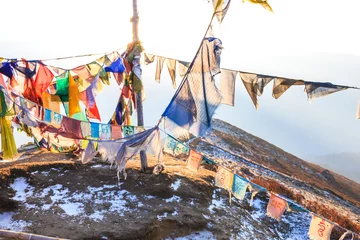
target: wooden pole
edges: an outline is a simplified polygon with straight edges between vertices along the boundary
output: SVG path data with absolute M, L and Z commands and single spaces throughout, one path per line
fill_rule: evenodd
M 133 16 L 132 20 L 133 28 L 133 40 L 135 44 L 138 40 L 139 42 L 138 29 L 138 23 L 139 19 L 137 7 L 137 0 L 133 0 Z M 140 92 L 136 94 L 137 112 L 137 120 L 138 126 L 144 126 L 143 109 L 142 99 L 142 95 L 141 90 Z M 145 151 L 140 151 L 141 167 L 141 171 L 144 172 L 147 170 L 148 166 L 147 161 L 147 157 Z

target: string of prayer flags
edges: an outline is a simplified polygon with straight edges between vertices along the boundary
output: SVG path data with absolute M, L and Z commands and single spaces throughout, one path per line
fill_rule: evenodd
M 220 90 L 222 94 L 222 104 L 226 104 L 232 106 L 234 106 L 235 92 L 235 88 L 236 78 L 237 72 L 235 71 L 227 70 L 223 69 L 221 70 L 220 81 Z
M 334 226 L 334 225 L 321 218 L 314 215 L 312 215 L 312 219 L 310 224 L 310 228 L 308 234 L 310 239 L 313 240 L 330 240 L 330 238 L 331 232 Z
M 236 174 L 234 174 L 234 177 L 232 189 L 232 193 L 237 199 L 242 200 L 244 199 L 246 192 L 247 189 L 249 185 L 249 181 L 241 177 Z
M 188 159 L 187 162 L 187 168 L 195 172 L 198 172 L 199 167 L 203 157 L 202 156 L 201 154 L 193 150 L 190 150 L 190 154 Z
M 231 0 L 212 0 L 214 8 L 214 13 L 216 13 L 216 16 L 220 24 L 222 22 L 229 8 Z
M 318 82 L 305 82 L 305 90 L 307 94 L 308 99 L 310 100 L 316 98 L 317 98 L 328 95 L 332 93 L 348 89 L 348 87 L 336 85 L 332 85 L 334 84 L 328 82 L 324 83 Z
M 288 206 L 287 201 L 273 194 L 270 194 L 270 199 L 267 206 L 267 216 L 268 216 L 275 219 L 279 221 L 281 220 L 281 217 L 287 208 Z
M 219 166 L 218 169 L 215 180 L 215 186 L 231 191 L 233 183 L 234 175 L 232 172 L 221 166 Z

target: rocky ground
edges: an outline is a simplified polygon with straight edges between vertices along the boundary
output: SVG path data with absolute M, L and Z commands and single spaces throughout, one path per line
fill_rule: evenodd
M 214 187 L 215 172 L 202 168 L 196 174 L 185 168 L 185 163 L 165 155 L 166 169 L 159 175 L 140 173 L 139 160 L 130 161 L 127 166 L 127 179 L 118 181 L 115 169 L 110 169 L 108 164 L 100 162 L 93 162 L 84 166 L 75 162 L 66 155 L 55 154 L 55 158 L 64 159 L 60 161 L 53 159 L 54 164 L 46 165 L 50 161 L 48 153 L 42 153 L 20 161 L 16 165 L 6 164 L 11 173 L 1 182 L 1 201 L 8 203 L 0 205 L 0 228 L 71 239 L 306 239 L 306 234 L 310 219 L 309 215 L 302 213 L 286 213 L 280 223 L 265 216 L 268 195 L 262 194 L 257 195 L 252 206 L 249 205 L 249 195 L 244 201 L 240 202 L 233 198 L 230 205 L 228 192 Z M 4 177 L 8 171 L 0 171 Z M 150 161 L 150 165 L 154 165 L 155 161 Z

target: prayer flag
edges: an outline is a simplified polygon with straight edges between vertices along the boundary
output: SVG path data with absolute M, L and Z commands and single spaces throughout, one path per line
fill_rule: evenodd
M 50 70 L 41 62 L 39 62 L 39 66 L 38 70 L 34 83 L 36 93 L 40 98 L 42 95 L 49 86 L 52 81 L 54 77 L 54 76 Z
M 257 96 L 261 96 L 265 87 L 273 78 L 274 77 L 268 76 L 264 76 L 255 74 L 245 73 L 239 72 L 240 76 L 245 87 L 257 110 L 259 108 L 257 100 Z
M 91 126 L 89 122 L 81 121 L 80 125 L 82 134 L 84 138 L 90 137 L 91 135 Z
M 275 99 L 277 99 L 287 90 L 292 86 L 295 85 L 304 85 L 304 81 L 300 80 L 296 80 L 279 78 L 275 78 L 274 80 L 273 89 L 273 94 L 272 94 Z
M 78 75 L 79 77 L 80 78 L 85 80 L 86 81 L 91 82 L 94 77 L 93 76 L 90 72 L 88 68 L 87 69 L 87 65 L 82 65 L 72 69 L 72 71 Z
M 183 144 L 179 142 L 178 141 L 174 150 L 174 155 L 177 156 L 185 155 L 189 155 L 190 149 L 186 146 Z
M 167 59 L 166 62 L 167 66 L 172 82 L 173 88 L 176 89 L 176 60 L 172 59 Z
M 155 80 L 160 83 L 160 76 L 163 68 L 163 64 L 165 60 L 165 58 L 163 57 L 157 56 L 156 69 L 155 76 Z
M 112 139 L 115 140 L 122 138 L 123 138 L 122 130 L 122 126 L 115 125 L 111 125 Z
M 187 168 L 195 172 L 198 172 L 202 158 L 202 155 L 196 151 L 190 150 L 190 154 L 188 159 L 187 162 Z
M 318 82 L 305 82 L 305 90 L 307 94 L 308 99 L 318 98 L 324 96 L 328 95 L 335 92 L 348 89 L 348 87 L 336 85 L 332 85 L 334 84 L 328 82 L 324 83 Z
M 105 71 L 108 72 L 119 73 L 123 73 L 125 71 L 125 67 L 122 59 L 120 57 L 118 58 L 117 59 L 117 60 L 111 63 L 110 66 L 104 68 Z
M 219 166 L 216 176 L 215 181 L 215 186 L 226 189 L 226 190 L 231 191 L 233 182 L 234 175 L 232 172 L 221 166 Z
M 240 200 L 243 200 L 245 196 L 247 188 L 249 185 L 249 181 L 235 174 L 234 175 L 233 185 L 232 188 L 232 192 L 235 197 Z
M 189 66 L 189 62 L 180 61 L 176 61 L 178 62 L 178 68 L 179 74 L 182 78 L 183 77 L 185 76 Z
M 145 58 L 144 62 L 146 66 L 147 65 L 154 62 L 155 58 L 155 55 L 147 53 L 144 53 L 144 60 Z
M 330 240 L 330 238 L 331 232 L 334 226 L 334 225 L 330 223 L 325 220 L 314 215 L 312 215 L 312 219 L 310 224 L 310 228 L 308 234 L 310 239 L 313 240 Z
M 54 112 L 54 113 L 51 120 L 51 124 L 57 127 L 60 127 L 61 126 L 62 116 L 62 115 L 56 112 Z
M 51 122 L 51 118 L 52 112 L 51 110 L 45 108 L 44 116 L 44 120 L 45 122 L 50 123 Z
M 270 194 L 270 198 L 269 202 L 267 206 L 267 216 L 268 216 L 277 220 L 280 221 L 281 219 L 282 214 L 284 213 L 288 205 L 286 201 L 279 197 L 273 194 Z
M 94 123 L 92 122 L 90 123 L 91 127 L 91 137 L 95 139 L 99 139 L 100 137 L 100 124 L 98 123 Z
M 213 0 L 214 11 L 216 14 L 217 20 L 218 18 L 219 23 L 221 23 L 226 14 L 228 9 L 230 5 L 230 1 L 232 0 Z
M 220 90 L 222 94 L 222 103 L 225 104 L 232 106 L 234 106 L 235 87 L 237 71 L 223 70 L 225 69 L 221 70 L 220 81 Z
M 271 12 L 273 12 L 272 8 L 271 7 L 268 3 L 267 0 L 246 0 L 249 2 L 255 4 L 260 4 L 262 7 Z M 243 1 L 244 3 L 244 0 Z
M 79 91 L 75 82 L 70 73 L 69 76 L 69 116 L 71 117 L 75 114 L 81 112 L 81 111 L 79 103 L 80 98 Z
M 166 137 L 164 148 L 164 152 L 168 153 L 172 155 L 174 155 L 175 148 L 177 145 L 177 140 L 175 140 L 175 139 L 168 135 Z
M 134 135 L 134 126 L 123 126 L 123 136 L 126 137 Z
M 59 96 L 48 94 L 50 93 L 44 92 L 42 95 L 42 99 L 43 107 L 49 109 L 54 112 L 60 112 L 60 106 L 61 98 L 60 100 Z
M 101 132 L 100 139 L 105 140 L 111 140 L 111 126 L 107 124 L 101 124 Z

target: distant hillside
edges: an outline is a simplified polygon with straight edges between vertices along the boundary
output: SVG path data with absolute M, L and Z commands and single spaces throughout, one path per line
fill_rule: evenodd
M 213 124 L 213 130 L 205 137 L 193 140 L 190 144 L 198 150 L 204 152 L 213 157 L 218 156 L 218 159 L 226 159 L 230 157 L 226 155 L 221 156 L 222 152 L 230 152 L 234 158 L 239 157 L 257 164 L 271 171 L 279 173 L 288 178 L 287 182 L 292 182 L 298 180 L 305 182 L 307 185 L 314 186 L 321 189 L 335 193 L 336 195 L 353 203 L 359 207 L 360 205 L 360 184 L 357 183 L 339 174 L 335 173 L 317 165 L 305 161 L 287 152 L 264 140 L 250 134 L 232 125 L 218 119 L 214 119 Z M 259 171 L 260 176 L 264 171 Z M 268 174 L 273 176 L 273 173 Z
M 306 160 L 338 173 L 343 175 L 359 183 L 360 183 L 360 153 L 338 153 L 334 154 L 330 154 L 319 156 L 315 156 L 313 155 L 306 157 Z

